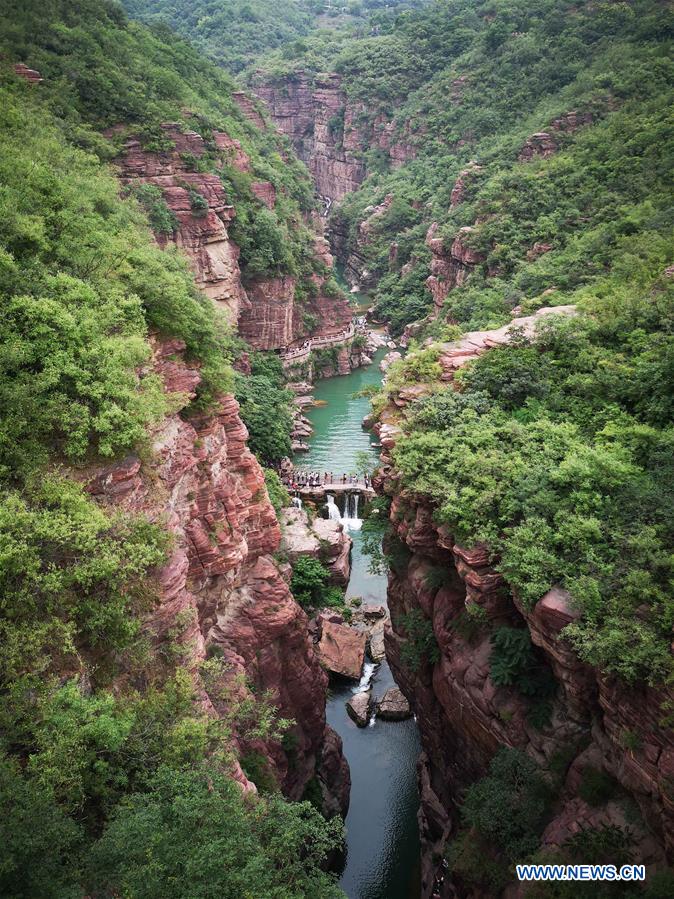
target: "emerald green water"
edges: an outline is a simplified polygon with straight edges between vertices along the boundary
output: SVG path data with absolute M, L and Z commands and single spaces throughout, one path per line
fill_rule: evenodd
M 385 354 L 387 349 L 378 350 L 372 365 L 352 371 L 349 375 L 320 380 L 316 383 L 313 393 L 316 400 L 326 404 L 310 408 L 305 414 L 314 427 L 314 433 L 309 441 L 310 451 L 297 454 L 294 462 L 298 467 L 321 471 L 333 471 L 336 476 L 345 473 L 356 473 L 358 452 L 370 450 L 376 458 L 372 445 L 376 438 L 362 429 L 362 419 L 369 412 L 370 406 L 368 397 L 354 398 L 354 394 L 367 385 L 380 385 L 382 377 L 378 364 Z
M 420 750 L 416 721 L 387 722 L 376 719 L 367 728 L 358 728 L 348 716 L 345 703 L 358 688 L 347 685 L 332 685 L 326 708 L 328 722 L 342 737 L 345 756 L 350 764 L 352 785 L 349 813 L 346 819 L 347 839 L 347 856 L 340 883 L 349 899 L 416 899 L 419 895 L 419 836 L 416 816 L 419 803 L 416 780 L 416 760 Z M 327 404 L 310 409 L 307 414 L 315 430 L 308 453 L 298 454 L 295 460 L 297 466 L 337 474 L 356 472 L 356 454 L 367 450 L 376 461 L 378 451 L 371 446 L 375 438 L 361 428 L 361 421 L 369 410 L 368 398 L 354 398 L 353 394 L 368 384 L 380 384 L 382 376 L 377 364 L 387 350 L 381 349 L 376 355 L 373 365 L 353 372 L 349 375 L 318 381 L 313 396 Z M 353 540 L 352 570 L 347 595 L 362 597 L 366 603 L 386 604 L 387 578 L 370 574 L 360 532 L 355 530 L 350 533 Z M 385 661 L 375 669 L 372 682 L 373 696 L 378 699 L 394 682 L 389 666 Z M 370 671 L 375 667 L 369 663 L 365 668 Z

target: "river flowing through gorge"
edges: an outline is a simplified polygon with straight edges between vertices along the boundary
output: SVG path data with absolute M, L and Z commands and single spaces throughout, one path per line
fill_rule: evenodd
M 352 782 L 350 806 L 347 818 L 347 854 L 340 885 L 350 899 L 416 899 L 419 894 L 419 841 L 417 821 L 418 795 L 416 779 L 416 760 L 421 748 L 415 719 L 393 722 L 372 718 L 368 727 L 360 729 L 347 714 L 345 702 L 363 686 L 332 684 L 327 703 L 327 720 L 343 739 L 344 753 L 350 765 Z M 366 385 L 379 383 L 381 376 L 378 365 L 385 352 L 383 348 L 377 353 L 371 366 L 357 369 L 349 375 L 317 381 L 314 397 L 320 403 L 306 413 L 314 429 L 307 452 L 295 461 L 304 468 L 338 473 L 356 471 L 358 453 L 369 450 L 376 459 L 377 451 L 369 434 L 362 429 L 362 419 L 369 410 L 369 400 L 353 396 Z M 353 542 L 351 575 L 347 590 L 347 597 L 361 597 L 364 603 L 387 605 L 387 581 L 386 576 L 371 574 L 357 521 L 347 526 Z M 395 681 L 385 660 L 378 666 L 366 661 L 363 678 L 372 678 L 373 699 L 379 699 Z

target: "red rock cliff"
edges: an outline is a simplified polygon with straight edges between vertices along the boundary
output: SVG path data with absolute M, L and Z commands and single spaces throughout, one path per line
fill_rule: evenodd
M 218 173 L 190 172 L 191 160 L 201 158 L 207 150 L 199 133 L 191 131 L 183 132 L 177 124 L 168 123 L 161 127 L 174 148 L 161 153 L 147 152 L 135 138 L 126 142 L 120 164 L 122 181 L 128 185 L 147 183 L 159 188 L 177 223 L 177 229 L 169 234 L 157 234 L 158 241 L 164 245 L 171 241 L 184 250 L 191 262 L 197 284 L 224 312 L 254 349 L 271 350 L 291 345 L 309 334 L 320 335 L 338 333 L 349 324 L 351 316 L 347 300 L 340 295 L 328 297 L 323 288 L 333 262 L 320 234 L 316 239 L 316 272 L 312 296 L 299 302 L 296 278 L 289 275 L 255 278 L 243 284 L 239 261 L 239 248 L 229 235 L 228 227 L 236 215 L 236 208 L 229 202 Z M 250 161 L 239 143 L 224 133 L 215 132 L 214 137 L 218 158 L 216 164 L 228 164 L 243 172 L 250 172 Z M 273 209 L 277 200 L 274 186 L 268 182 L 253 181 L 251 191 L 268 208 Z M 194 209 L 194 192 L 205 199 L 205 208 Z
M 297 154 L 307 165 L 314 179 L 318 193 L 337 201 L 358 188 L 367 173 L 361 153 L 371 148 L 383 150 L 394 169 L 413 157 L 416 152 L 407 129 L 381 115 L 370 115 L 364 104 L 351 102 L 342 86 L 340 75 L 333 73 L 313 74 L 300 70 L 279 81 L 268 81 L 258 76 L 255 91 L 267 106 L 272 120 L 290 139 Z
M 227 714 L 228 701 L 217 686 L 202 681 L 198 666 L 211 655 L 224 661 L 227 683 L 245 697 L 250 687 L 258 695 L 267 690 L 280 715 L 294 720 L 288 752 L 276 740 L 246 742 L 246 737 L 239 738 L 243 749 L 262 753 L 288 797 L 300 798 L 311 778 L 318 777 L 329 812 L 345 808 L 348 803 L 349 777 L 339 738 L 325 724 L 325 698 L 327 679 L 308 637 L 306 615 L 291 596 L 287 581 L 274 558 L 280 542 L 279 525 L 268 497 L 261 468 L 246 445 L 247 433 L 233 396 L 223 396 L 214 414 L 187 419 L 176 413 L 167 417 L 152 435 L 152 460 L 143 461 L 133 455 L 118 463 L 88 471 L 84 477 L 89 491 L 100 503 L 163 522 L 174 538 L 170 557 L 158 575 L 158 602 L 148 624 L 158 646 L 170 639 L 181 647 L 182 663 L 191 671 L 206 709 L 213 715 Z M 182 361 L 180 341 L 156 342 L 153 367 L 180 406 L 192 397 L 201 375 Z M 253 788 L 240 769 L 237 776 L 245 788 Z
M 631 834 L 633 860 L 660 868 L 674 857 L 674 730 L 662 721 L 674 698 L 671 688 L 632 687 L 581 662 L 563 638 L 563 630 L 576 616 L 567 593 L 559 588 L 549 591 L 531 610 L 524 607 L 495 568 L 487 546 L 468 548 L 458 545 L 450 532 L 435 523 L 433 507 L 424 498 L 403 490 L 390 453 L 399 432 L 396 420 L 409 399 L 403 390 L 377 424 L 383 449 L 379 488 L 392 498 L 390 517 L 395 535 L 410 555 L 390 573 L 388 598 L 393 628 L 386 633 L 387 658 L 418 719 L 423 748 L 419 767 L 421 798 L 422 897 L 477 896 L 446 876 L 440 862 L 458 826 L 458 803 L 465 787 L 485 774 L 492 756 L 504 745 L 526 752 L 558 786 L 558 796 L 540 846 L 554 850 L 579 829 L 615 825 Z M 552 672 L 558 687 L 549 722 L 535 727 L 528 718 L 528 700 L 511 687 L 495 686 L 490 679 L 491 627 L 494 623 L 528 627 L 531 640 Z M 440 655 L 436 663 L 426 660 L 416 673 L 403 661 L 402 648 L 407 640 L 404 615 L 418 609 L 431 624 Z M 441 354 L 444 381 L 452 381 L 455 369 L 503 340 L 501 332 L 468 335 Z M 616 784 L 613 798 L 591 807 L 578 793 L 585 771 L 607 774 Z M 467 608 L 481 607 L 481 626 L 464 628 Z M 521 896 L 520 887 L 510 886 L 504 894 L 511 899 Z M 630 802 L 639 812 L 625 818 Z M 573 315 L 573 307 L 562 307 L 560 312 Z
M 420 765 L 421 806 L 420 819 L 423 850 L 423 897 L 433 896 L 443 871 L 437 863 L 456 828 L 457 799 L 467 785 L 485 774 L 491 757 L 503 746 L 515 747 L 529 754 L 545 772 L 553 772 L 563 759 L 562 783 L 551 821 L 542 836 L 542 847 L 553 849 L 582 828 L 615 825 L 630 831 L 635 859 L 660 868 L 674 851 L 674 805 L 670 791 L 674 766 L 674 732 L 661 725 L 664 693 L 646 686 L 632 688 L 581 663 L 559 633 L 575 616 L 565 591 L 553 589 L 528 611 L 511 595 L 502 577 L 490 565 L 489 553 L 484 546 L 469 550 L 456 544 L 451 534 L 433 524 L 432 510 L 418 498 L 400 491 L 391 472 L 385 488 L 394 495 L 391 512 L 397 535 L 412 553 L 404 569 L 389 575 L 389 600 L 394 628 L 386 634 L 387 656 L 398 681 L 411 702 L 418 721 L 424 750 Z M 541 649 L 559 685 L 549 724 L 537 729 L 527 718 L 527 702 L 515 689 L 494 686 L 489 678 L 491 646 L 488 628 L 468 637 L 459 624 L 470 604 L 481 606 L 487 623 L 527 625 L 534 645 Z M 435 665 L 426 664 L 415 674 L 400 658 L 406 638 L 400 617 L 418 608 L 431 622 L 441 657 Z M 616 798 L 593 808 L 579 796 L 578 789 L 585 769 L 606 772 L 618 785 Z M 640 734 L 639 747 L 628 752 L 623 741 L 627 733 Z M 635 801 L 641 816 L 625 818 L 625 798 Z M 446 880 L 438 895 L 454 897 L 453 886 Z M 432 587 L 438 567 L 444 572 L 444 585 Z M 507 891 L 509 898 L 521 895 L 514 886 Z

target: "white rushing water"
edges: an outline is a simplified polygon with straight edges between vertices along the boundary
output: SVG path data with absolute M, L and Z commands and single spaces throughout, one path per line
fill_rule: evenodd
M 376 663 L 366 661 L 363 667 L 363 672 L 360 680 L 358 684 L 352 688 L 352 692 L 355 694 L 362 692 L 369 689 L 371 684 L 370 683 L 375 671 L 378 666 Z
M 344 515 L 341 514 L 332 494 L 327 494 L 326 498 L 327 502 L 328 517 L 332 520 L 339 521 L 343 526 L 345 531 L 357 531 L 361 529 L 362 521 L 358 516 L 359 494 L 355 493 L 349 493 L 344 495 L 344 502 L 345 508 Z
M 328 494 L 326 498 L 327 500 L 328 517 L 331 520 L 341 521 L 341 515 L 337 506 L 335 502 L 335 498 L 333 494 Z

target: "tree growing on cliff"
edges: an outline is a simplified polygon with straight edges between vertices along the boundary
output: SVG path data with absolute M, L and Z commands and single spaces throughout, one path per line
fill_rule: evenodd
M 133 795 L 122 805 L 92 852 L 88 875 L 97 895 L 121 894 L 149 899 L 207 899 L 213 895 L 255 899 L 310 896 L 320 899 L 335 899 L 342 895 L 332 876 L 320 869 L 328 853 L 338 847 L 343 828 L 339 818 L 328 822 L 308 803 L 289 804 L 276 797 L 248 800 L 242 795 L 240 787 L 211 768 L 188 772 L 160 769 L 148 793 Z

